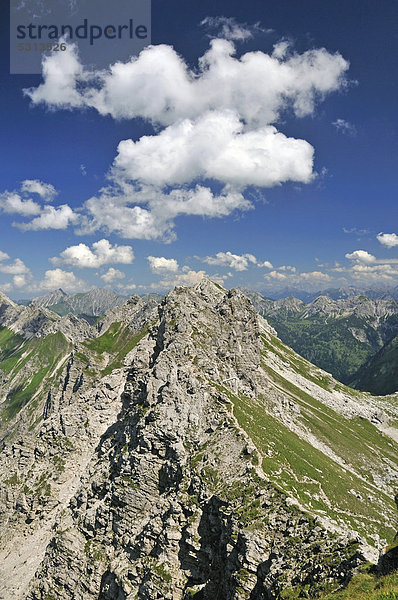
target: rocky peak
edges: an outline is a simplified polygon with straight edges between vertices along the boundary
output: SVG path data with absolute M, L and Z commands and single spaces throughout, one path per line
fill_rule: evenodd
M 56 304 L 65 299 L 69 295 L 60 288 L 42 296 L 31 299 L 33 300 L 30 302 L 36 306 L 43 307 L 48 307 L 52 305 Z

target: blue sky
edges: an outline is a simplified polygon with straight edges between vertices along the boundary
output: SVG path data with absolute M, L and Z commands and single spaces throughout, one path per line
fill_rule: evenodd
M 48 63 L 50 75 L 9 75 L 8 11 L 2 7 L 1 93 L 0 289 L 14 298 L 31 297 L 59 287 L 71 292 L 106 285 L 124 294 L 166 290 L 176 284 L 191 284 L 206 274 L 228 286 L 243 285 L 268 292 L 287 287 L 314 289 L 351 285 L 363 288 L 398 285 L 397 160 L 398 7 L 395 0 L 377 2 L 361 0 L 248 2 L 208 2 L 194 3 L 152 0 L 152 47 L 118 74 L 113 70 L 104 74 L 99 84 L 70 46 L 62 64 Z M 205 69 L 198 69 L 198 61 L 213 45 Z M 61 72 L 61 79 L 51 79 L 51 67 Z M 72 85 L 67 74 L 75 68 Z

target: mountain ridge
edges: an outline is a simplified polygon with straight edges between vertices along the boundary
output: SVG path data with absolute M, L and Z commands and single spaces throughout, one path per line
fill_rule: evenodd
M 218 594 L 224 599 L 276 598 L 310 588 L 315 595 L 326 587 L 343 585 L 366 557 L 377 560 L 381 539 L 394 536 L 395 507 L 392 490 L 398 459 L 392 439 L 397 411 L 394 402 L 349 390 L 287 348 L 264 319 L 257 315 L 250 301 L 237 290 L 227 291 L 206 280 L 192 288 L 175 288 L 160 305 L 132 297 L 124 306 L 114 309 L 96 335 L 72 348 L 67 362 L 47 393 L 40 397 L 35 408 L 30 401 L 12 419 L 3 424 L 3 451 L 0 455 L 0 510 L 3 518 L 0 589 L 9 600 L 45 600 L 52 595 L 61 599 L 174 598 L 198 597 L 211 600 Z M 129 327 L 133 334 L 117 361 L 107 358 L 120 349 Z

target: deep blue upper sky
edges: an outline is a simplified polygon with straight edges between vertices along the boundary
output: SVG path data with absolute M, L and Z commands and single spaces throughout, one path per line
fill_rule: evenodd
M 264 291 L 279 287 L 322 288 L 351 284 L 364 287 L 398 284 L 398 237 L 376 238 L 379 233 L 397 233 L 398 91 L 398 6 L 396 0 L 301 0 L 258 1 L 198 2 L 152 0 L 152 44 L 170 44 L 191 68 L 196 68 L 198 59 L 209 47 L 208 29 L 198 24 L 206 17 L 233 17 L 237 23 L 260 26 L 251 39 L 237 45 L 237 56 L 253 50 L 271 54 L 275 43 L 286 38 L 299 55 L 310 49 L 325 48 L 331 54 L 338 52 L 350 63 L 345 89 L 327 94 L 308 116 L 298 117 L 287 111 L 277 124 L 278 130 L 289 137 L 308 141 L 315 150 L 314 170 L 318 175 L 309 184 L 294 180 L 274 187 L 248 186 L 241 193 L 255 204 L 253 209 L 216 218 L 188 214 L 175 217 L 176 240 L 166 243 L 163 238 L 136 239 L 105 228 L 78 235 L 76 222 L 63 229 L 22 230 L 12 225 L 35 218 L 0 210 L 1 227 L 0 252 L 9 255 L 0 261 L 0 288 L 14 298 L 38 295 L 59 284 L 69 290 L 108 285 L 125 293 L 197 280 L 199 270 L 223 278 L 226 286 L 247 285 Z M 8 12 L 3 3 L 1 17 L 1 79 L 0 110 L 2 145 L 0 162 L 2 191 L 19 192 L 22 181 L 37 180 L 53 185 L 58 192 L 53 206 L 67 204 L 74 211 L 108 184 L 107 177 L 121 140 L 160 133 L 143 119 L 115 119 L 91 109 L 53 110 L 43 104 L 34 106 L 21 90 L 42 84 L 42 76 L 9 75 Z M 87 261 L 61 259 L 51 263 L 48 258 L 59 256 L 66 248 L 82 244 L 89 246 L 102 239 L 134 250 L 135 260 L 119 259 L 120 254 L 87 267 Z M 146 260 L 148 256 L 169 259 L 163 262 Z M 221 186 L 213 181 L 213 191 L 219 193 Z M 268 260 L 273 267 L 259 265 Z M 352 254 L 361 249 L 368 254 Z M 193 187 L 200 179 L 186 185 Z M 29 195 L 36 202 L 39 196 Z

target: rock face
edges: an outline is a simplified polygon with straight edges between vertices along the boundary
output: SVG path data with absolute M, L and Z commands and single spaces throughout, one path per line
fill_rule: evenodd
M 127 304 L 108 314 L 99 335 L 78 344 L 41 406 L 44 418 L 32 427 L 28 419 L 30 404 L 8 426 L 0 459 L 0 508 L 1 512 L 0 597 L 9 600 L 139 600 L 197 598 L 207 600 L 277 599 L 287 589 L 311 591 L 314 596 L 326 586 L 342 585 L 365 557 L 375 557 L 378 535 L 392 535 L 392 481 L 397 474 L 398 453 L 389 435 L 397 434 L 388 421 L 396 416 L 396 408 L 350 392 L 286 348 L 275 336 L 275 331 L 255 312 L 249 300 L 238 291 L 227 292 L 207 280 L 192 288 L 176 288 L 160 306 L 133 297 Z M 115 368 L 114 342 L 123 355 L 122 364 Z M 348 444 L 336 441 L 338 427 Z

